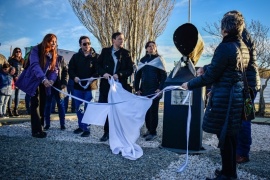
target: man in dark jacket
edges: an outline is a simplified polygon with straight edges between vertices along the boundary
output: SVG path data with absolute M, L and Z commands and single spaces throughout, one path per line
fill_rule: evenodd
M 60 121 L 60 126 L 61 130 L 65 130 L 65 109 L 64 98 L 63 94 L 59 93 L 57 90 L 53 89 L 50 95 L 47 95 L 46 100 L 46 102 L 44 116 L 46 127 L 45 125 L 44 130 L 48 130 L 50 127 L 50 119 L 52 103 L 52 99 L 54 98 L 57 104 L 59 117 Z M 55 87 L 58 89 L 63 90 L 65 90 L 67 86 L 68 74 L 67 70 L 67 66 L 64 60 L 63 56 L 58 55 L 57 61 L 58 73 L 57 79 L 53 85 Z
M 112 41 L 113 45 L 112 46 L 107 48 L 103 48 L 101 53 L 98 59 L 98 65 L 97 63 L 98 70 L 98 74 L 103 77 L 100 82 L 100 86 L 99 101 L 101 103 L 107 103 L 108 101 L 108 94 L 110 87 L 108 80 L 109 78 L 113 78 L 121 83 L 124 89 L 129 90 L 130 90 L 129 84 L 127 82 L 128 77 L 132 75 L 133 69 L 133 64 L 129 51 L 123 48 L 124 39 L 124 35 L 119 32 L 117 32 L 112 35 Z M 107 117 L 104 127 L 104 134 L 100 140 L 101 141 L 107 141 L 109 138 L 109 126 L 108 119 Z
M 98 56 L 98 55 L 92 47 L 91 48 L 90 38 L 86 36 L 81 36 L 79 40 L 79 44 L 81 48 L 80 47 L 79 52 L 73 55 L 69 63 L 68 68 L 69 78 L 73 80 L 74 80 L 74 96 L 75 96 L 88 102 L 90 102 L 92 98 L 92 94 L 91 89 L 89 82 L 84 81 L 80 81 L 80 79 L 84 79 L 97 76 L 96 69 L 96 64 Z M 90 131 L 86 124 L 85 124 L 81 122 L 85 111 L 87 106 L 87 104 L 82 105 L 84 103 L 78 100 L 75 100 L 75 106 L 78 119 L 78 126 L 80 127 L 73 131 L 75 132 L 73 133 L 78 134 L 82 133 L 80 137 L 87 137 L 90 135 Z

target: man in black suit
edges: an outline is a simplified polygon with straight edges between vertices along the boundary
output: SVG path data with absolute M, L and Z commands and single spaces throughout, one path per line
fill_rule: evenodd
M 121 83 L 124 89 L 131 91 L 131 89 L 127 81 L 129 76 L 131 76 L 131 75 L 133 71 L 133 63 L 129 51 L 123 48 L 124 40 L 124 36 L 121 32 L 117 32 L 112 35 L 112 41 L 113 45 L 111 47 L 103 48 L 101 53 L 98 59 L 97 66 L 98 74 L 103 77 L 100 82 L 100 87 L 99 102 L 102 103 L 107 103 L 108 101 L 108 94 L 110 87 L 108 80 L 109 78 L 113 78 L 117 81 Z M 107 141 L 109 138 L 109 129 L 108 116 L 107 118 L 104 127 L 104 134 L 101 138 L 100 141 Z

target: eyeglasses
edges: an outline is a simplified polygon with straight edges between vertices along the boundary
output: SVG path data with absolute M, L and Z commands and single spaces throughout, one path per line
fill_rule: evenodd
M 85 42 L 87 43 L 82 43 L 83 47 L 84 46 L 90 45 L 90 42 Z

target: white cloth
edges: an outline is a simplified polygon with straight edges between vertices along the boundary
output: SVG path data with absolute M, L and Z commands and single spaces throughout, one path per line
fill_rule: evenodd
M 104 125 L 107 116 L 108 114 L 110 132 L 109 130 L 109 140 L 110 148 L 114 154 L 118 154 L 121 152 L 122 156 L 126 158 L 131 160 L 135 160 L 139 158 L 143 155 L 143 150 L 136 142 L 140 135 L 140 130 L 144 123 L 147 110 L 149 109 L 152 103 L 152 99 L 135 95 L 123 89 L 121 84 L 114 81 L 112 77 L 109 81 L 110 85 L 110 90 L 108 96 L 108 104 L 97 105 L 95 104 L 88 104 L 87 109 L 82 120 L 82 123 L 100 125 Z
M 139 61 L 137 70 L 138 71 L 143 67 L 146 65 L 148 65 L 153 66 L 162 70 L 166 71 L 165 64 L 165 60 L 160 56 L 157 57 L 149 62 L 144 63 L 140 62 Z

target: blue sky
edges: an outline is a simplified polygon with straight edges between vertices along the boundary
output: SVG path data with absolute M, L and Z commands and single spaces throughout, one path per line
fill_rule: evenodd
M 77 17 L 74 13 L 70 5 L 68 0 L 0 0 L 0 53 L 8 57 L 10 53 L 10 47 L 19 47 L 22 49 L 27 46 L 34 45 L 41 42 L 45 34 L 49 33 L 53 33 L 57 35 L 59 48 L 77 52 L 79 48 L 78 40 L 81 35 L 85 35 L 89 36 L 92 42 L 92 45 L 98 53 L 101 51 L 101 46 L 90 32 L 82 25 Z M 248 24 L 251 20 L 258 20 L 265 26 L 270 27 L 270 23 L 269 18 L 270 14 L 269 10 L 270 4 L 270 0 L 191 0 L 191 21 L 198 29 L 206 45 L 212 38 L 201 29 L 208 23 L 216 22 L 221 19 L 224 13 L 230 10 L 238 10 L 242 12 Z M 177 0 L 175 7 L 169 20 L 166 28 L 163 34 L 156 40 L 159 53 L 164 56 L 167 63 L 167 70 L 171 70 L 173 67 L 173 61 L 179 60 L 181 55 L 177 50 L 174 45 L 172 36 L 175 30 L 181 25 L 188 22 L 188 0 Z M 197 65 L 197 67 L 210 62 L 202 56 Z

